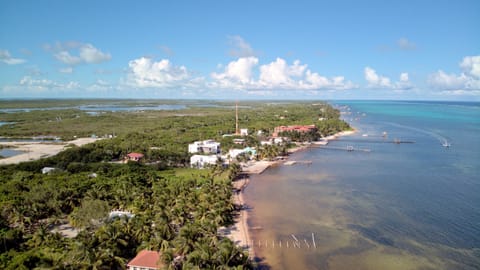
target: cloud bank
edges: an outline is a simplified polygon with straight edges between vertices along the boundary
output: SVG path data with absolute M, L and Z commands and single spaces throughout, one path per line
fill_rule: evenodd
M 262 65 L 257 69 L 259 59 L 255 57 L 243 57 L 236 60 L 232 61 L 224 68 L 223 72 L 215 72 L 211 73 L 212 80 L 209 84 L 210 87 L 217 88 L 228 88 L 248 90 L 312 90 L 331 89 L 338 90 L 351 89 L 357 86 L 350 81 L 346 81 L 343 76 L 328 78 L 310 70 L 306 64 L 301 64 L 300 60 L 295 60 L 292 64 L 288 64 L 286 60 L 279 58 L 272 62 Z
M 432 87 L 436 89 L 441 91 L 446 94 L 457 94 L 461 95 L 466 94 L 480 94 L 480 56 L 466 56 L 459 64 L 459 66 L 462 71 L 460 74 L 451 73 L 447 73 L 442 70 L 438 70 L 438 71 L 429 75 L 428 80 L 428 84 Z

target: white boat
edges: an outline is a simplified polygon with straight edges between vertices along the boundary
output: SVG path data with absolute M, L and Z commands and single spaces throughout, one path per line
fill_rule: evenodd
M 442 144 L 442 146 L 447 148 L 451 146 L 451 145 L 446 139 Z

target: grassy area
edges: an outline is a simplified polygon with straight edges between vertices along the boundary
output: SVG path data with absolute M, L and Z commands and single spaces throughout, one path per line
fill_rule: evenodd
M 92 135 L 103 136 L 107 134 L 123 135 L 133 132 L 150 134 L 161 137 L 190 135 L 187 136 L 197 139 L 207 137 L 218 137 L 223 134 L 235 132 L 235 117 L 234 102 L 199 102 L 175 103 L 171 101 L 148 102 L 148 104 L 183 104 L 189 106 L 185 109 L 179 110 L 156 110 L 124 112 L 100 112 L 96 115 L 89 114 L 85 111 L 72 108 L 68 109 L 40 110 L 27 112 L 5 113 L 0 113 L 0 121 L 7 122 L 15 122 L 15 124 L 0 126 L 0 136 L 9 137 L 27 137 L 43 135 L 47 136 L 57 136 L 67 140 L 75 137 L 87 137 Z M 322 105 L 315 105 L 311 102 L 279 103 L 248 102 L 242 103 L 239 112 L 240 127 L 247 128 L 252 132 L 260 130 L 268 132 L 278 125 L 299 124 L 315 124 L 322 126 L 319 118 L 335 119 L 339 116 L 333 111 Z M 19 108 L 23 106 L 48 107 L 57 107 L 76 104 L 108 104 L 133 106 L 146 104 L 142 101 L 67 101 L 63 101 L 27 102 L 21 101 L 2 104 L 2 106 Z

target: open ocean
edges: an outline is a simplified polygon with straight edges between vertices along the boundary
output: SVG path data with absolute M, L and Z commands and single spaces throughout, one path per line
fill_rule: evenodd
M 291 155 L 290 160 L 311 161 L 311 164 L 281 165 L 268 169 L 264 174 L 252 176 L 244 195 L 249 207 L 249 219 L 255 251 L 264 269 L 480 269 L 480 103 L 444 102 L 372 101 L 339 101 L 332 104 L 342 107 L 344 119 L 357 129 L 356 134 L 330 142 L 329 147 L 342 148 L 367 149 L 371 152 L 318 148 L 313 148 Z M 397 144 L 393 141 L 415 142 Z

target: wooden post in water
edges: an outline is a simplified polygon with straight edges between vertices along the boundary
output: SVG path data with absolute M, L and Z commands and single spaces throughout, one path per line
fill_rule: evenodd
M 314 239 L 314 234 L 312 231 L 312 239 L 313 247 L 316 248 L 315 237 Z
M 298 246 L 299 249 L 300 247 L 299 240 L 294 236 L 296 235 L 291 234 L 292 238 L 296 241 L 293 242 L 294 247 Z

